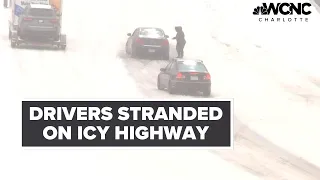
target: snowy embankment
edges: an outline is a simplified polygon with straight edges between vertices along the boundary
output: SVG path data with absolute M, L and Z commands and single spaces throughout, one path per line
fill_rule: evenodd
M 316 35 L 320 28 L 318 24 L 320 17 L 316 10 L 312 8 L 313 13 L 309 17 L 309 23 L 273 23 L 259 22 L 252 12 L 256 6 L 261 5 L 262 1 L 231 1 L 214 0 L 205 2 L 207 10 L 207 19 L 202 23 L 211 25 L 210 31 L 213 41 L 207 40 L 206 50 L 212 57 L 203 57 L 208 62 L 212 62 L 211 69 L 214 73 L 213 77 L 217 80 L 215 90 L 219 96 L 234 97 L 236 115 L 242 122 L 280 147 L 320 167 L 320 157 L 318 153 L 320 149 L 320 144 L 315 137 L 320 137 L 319 125 L 320 115 L 320 84 L 319 57 L 317 50 L 320 44 L 320 37 Z

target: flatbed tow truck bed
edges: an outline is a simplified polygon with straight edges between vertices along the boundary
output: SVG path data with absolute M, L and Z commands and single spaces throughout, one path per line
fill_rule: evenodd
M 58 41 L 51 39 L 38 37 L 38 38 L 23 39 L 19 37 L 18 36 L 17 29 L 18 25 L 18 20 L 23 10 L 27 5 L 27 4 L 34 3 L 37 1 L 37 3 L 44 4 L 49 4 L 55 8 L 60 17 L 60 25 L 62 22 L 62 1 L 64 0 L 9 0 L 3 0 L 6 1 L 7 5 L 10 4 L 10 6 L 4 8 L 11 8 L 11 11 L 9 21 L 9 37 L 10 43 L 12 48 L 15 48 L 21 45 L 45 46 L 51 46 L 56 47 L 65 51 L 67 44 L 66 34 L 60 34 L 60 37 Z
M 28 40 L 22 39 L 18 36 L 16 31 L 11 31 L 9 38 L 10 38 L 11 46 L 13 48 L 15 48 L 21 45 L 25 45 L 40 46 L 51 46 L 56 47 L 60 49 L 65 50 L 66 48 L 66 35 L 62 34 L 60 35 L 60 39 L 57 41 L 46 39 L 45 40 L 38 38 L 40 39 L 35 38 L 29 39 Z

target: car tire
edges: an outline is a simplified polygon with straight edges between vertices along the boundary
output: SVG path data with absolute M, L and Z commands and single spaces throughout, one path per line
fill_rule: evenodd
M 168 51 L 167 53 L 165 53 L 162 57 L 163 60 L 169 60 L 170 59 Z
M 132 47 L 131 50 L 131 58 L 137 58 L 137 54 L 136 49 Z
M 61 45 L 60 48 L 62 50 L 66 50 L 66 45 Z
M 16 48 L 17 44 L 17 43 L 11 41 L 11 48 Z
M 161 84 L 160 81 L 160 77 L 158 76 L 157 82 L 157 86 L 158 90 L 164 90 L 164 88 Z
M 203 96 L 208 97 L 211 95 L 211 88 L 210 87 L 206 88 L 203 92 Z
M 172 86 L 171 80 L 170 82 L 169 80 L 168 86 L 168 90 L 169 94 L 175 94 L 176 92 L 175 88 L 173 87 Z
M 18 37 L 22 37 L 21 30 L 19 28 L 17 31 L 17 35 Z
M 125 51 L 128 56 L 129 52 L 128 49 L 128 45 L 126 43 L 125 50 Z

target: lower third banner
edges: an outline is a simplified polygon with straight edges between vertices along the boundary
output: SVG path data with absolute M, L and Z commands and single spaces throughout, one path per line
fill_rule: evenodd
M 154 101 L 142 99 L 133 101 L 116 101 L 112 100 L 108 101 L 22 101 L 22 146 L 76 146 L 129 147 L 185 147 L 220 148 L 227 149 L 232 148 L 233 142 L 233 123 L 232 100 L 224 100 L 178 101 Z

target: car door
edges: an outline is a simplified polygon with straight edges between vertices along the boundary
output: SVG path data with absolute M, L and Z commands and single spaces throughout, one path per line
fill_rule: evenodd
M 172 65 L 173 67 L 174 62 L 170 62 L 166 67 L 165 70 L 162 75 L 162 82 L 161 84 L 165 86 L 167 89 L 168 85 L 170 78 L 171 74 L 170 76 L 171 70 Z
M 158 76 L 159 76 L 159 82 L 163 87 L 163 85 L 166 86 L 166 82 L 165 84 L 166 81 L 165 80 L 166 76 L 165 78 L 167 71 L 168 67 L 170 66 L 172 62 L 168 63 L 166 67 L 165 66 L 164 71 L 161 71 Z
M 175 61 L 173 64 L 172 62 L 172 66 L 171 64 L 168 74 L 168 77 L 167 84 L 169 84 L 169 81 L 173 79 L 175 79 L 175 78 L 177 74 L 177 64 Z
M 131 54 L 132 52 L 132 47 L 134 40 L 137 35 L 139 31 L 139 29 L 137 28 L 128 39 L 128 41 L 127 46 L 130 52 Z

